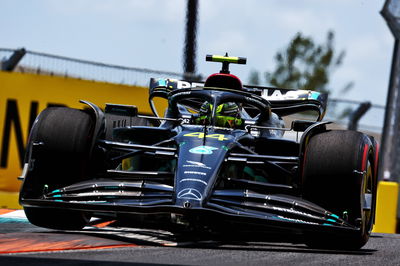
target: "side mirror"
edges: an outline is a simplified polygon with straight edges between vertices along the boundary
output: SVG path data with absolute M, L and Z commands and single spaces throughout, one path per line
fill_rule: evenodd
M 309 127 L 315 123 L 314 121 L 300 120 L 294 120 L 293 122 L 292 120 L 292 124 L 291 128 L 293 129 L 293 131 L 299 132 L 303 132 Z
M 136 117 L 138 114 L 138 110 L 136 106 L 132 105 L 128 105 L 112 104 L 106 104 L 105 109 L 105 113 L 107 114 L 123 116 Z

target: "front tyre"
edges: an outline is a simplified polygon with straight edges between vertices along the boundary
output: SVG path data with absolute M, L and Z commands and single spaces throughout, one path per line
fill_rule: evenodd
M 307 245 L 311 247 L 342 249 L 358 249 L 365 245 L 369 238 L 374 222 L 377 179 L 376 180 L 375 148 L 370 138 L 359 132 L 341 130 L 343 131 L 330 131 L 318 134 L 311 138 L 305 152 L 303 162 L 303 194 L 304 198 L 321 206 L 340 217 L 359 229 L 354 234 L 346 235 L 336 235 L 316 233 L 306 233 Z
M 90 115 L 83 111 L 75 109 L 63 107 L 52 107 L 44 110 L 38 117 L 35 122 L 30 134 L 27 147 L 27 153 L 25 161 L 30 163 L 33 168 L 27 176 L 22 187 L 20 195 L 23 204 L 23 199 L 40 199 L 48 192 L 83 180 L 86 176 L 88 169 L 94 122 Z M 64 209 L 24 206 L 25 213 L 29 221 L 33 224 L 42 227 L 54 229 L 82 229 L 88 222 L 90 218 L 89 214 L 79 211 Z

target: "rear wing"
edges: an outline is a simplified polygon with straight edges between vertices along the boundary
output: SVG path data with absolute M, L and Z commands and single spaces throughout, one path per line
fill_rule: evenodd
M 273 87 L 257 86 L 244 85 L 243 90 L 250 93 L 255 94 L 269 101 L 271 105 L 271 111 L 281 116 L 284 116 L 304 111 L 314 110 L 319 113 L 318 121 L 322 120 L 323 116 L 325 115 L 328 97 L 328 94 L 309 90 L 293 90 Z M 168 99 L 168 93 L 176 89 L 199 88 L 203 88 L 205 83 L 197 82 L 191 82 L 174 79 L 168 79 L 158 78 L 160 79 L 151 78 L 149 89 L 149 99 L 150 105 L 154 113 L 157 115 L 155 111 L 154 104 L 152 100 L 155 97 L 160 97 Z

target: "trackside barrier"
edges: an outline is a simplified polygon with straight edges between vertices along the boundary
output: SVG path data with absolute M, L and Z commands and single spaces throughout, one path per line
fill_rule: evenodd
M 399 191 L 399 183 L 395 182 L 380 181 L 378 185 L 377 201 L 376 218 L 374 227 L 373 232 L 380 233 L 396 233 L 397 227 L 397 206 Z
M 0 208 L 15 209 L 20 209 L 21 207 L 19 204 L 18 199 L 19 193 L 17 192 L 12 192 L 0 191 Z

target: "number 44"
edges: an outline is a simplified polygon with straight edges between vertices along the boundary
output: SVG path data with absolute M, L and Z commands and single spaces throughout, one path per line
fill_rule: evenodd
M 204 138 L 204 135 L 207 138 L 214 138 L 219 140 L 220 141 L 228 140 L 228 138 L 226 138 L 224 134 L 208 134 L 206 135 L 202 132 L 192 132 L 194 133 L 190 133 L 183 135 L 185 136 L 196 137 L 200 138 Z

